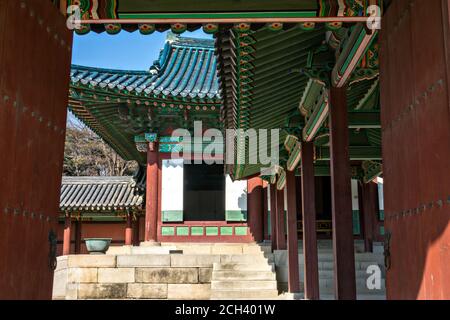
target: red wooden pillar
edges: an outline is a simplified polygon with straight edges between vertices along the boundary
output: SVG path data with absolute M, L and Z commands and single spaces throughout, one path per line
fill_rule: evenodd
M 125 230 L 125 245 L 131 245 L 133 244 L 132 240 L 133 236 L 133 227 L 132 229 L 133 224 L 132 219 L 132 215 L 131 213 L 127 213 L 126 227 Z
M 277 230 L 276 235 L 277 249 L 280 250 L 286 250 L 286 230 L 284 202 L 284 190 L 276 190 L 276 224 Z
M 349 136 L 346 95 L 347 87 L 341 88 L 331 88 L 330 125 L 330 158 L 332 201 L 334 267 L 335 295 L 336 299 L 343 300 L 349 300 L 356 299 L 355 265 L 352 212 L 351 187 L 351 176 L 349 156 Z
M 68 255 L 70 254 L 71 240 L 71 217 L 69 213 L 66 213 L 65 218 L 64 234 L 63 239 L 63 255 Z
M 276 185 L 274 184 L 270 184 L 269 188 L 270 204 L 270 210 L 271 232 L 271 237 L 270 235 L 272 250 L 273 251 L 278 249 L 277 244 L 277 216 L 276 195 Z
M 149 147 L 147 153 L 147 165 L 146 188 L 146 204 L 145 227 L 145 242 L 157 242 L 157 226 L 159 198 L 159 182 L 158 177 L 159 165 L 159 161 L 158 144 L 155 142 L 150 142 Z
M 315 182 L 313 156 L 313 142 L 302 142 L 302 149 L 301 177 L 302 205 L 303 237 L 304 269 L 304 285 L 305 299 L 310 300 L 316 300 L 320 299 L 319 286 L 318 259 L 316 225 L 315 191 Z
M 267 183 L 263 183 L 263 239 L 265 240 L 269 240 L 269 221 L 268 210 L 269 212 L 268 203 L 268 185 Z
M 298 247 L 297 218 L 296 188 L 295 172 L 287 171 L 286 176 L 287 207 L 287 231 L 288 267 L 288 289 L 290 293 L 296 293 L 300 292 L 299 279 Z
M 263 239 L 263 195 L 262 191 L 263 187 L 263 183 L 262 178 L 256 177 L 247 180 L 248 198 L 248 222 L 249 228 L 252 234 L 255 241 L 260 243 Z
M 133 222 L 133 244 L 136 246 L 138 246 L 140 242 L 140 216 L 136 216 L 136 218 Z
M 373 252 L 373 242 L 376 235 L 375 233 L 375 229 L 378 210 L 378 188 L 377 184 L 372 182 L 366 183 L 360 182 L 359 186 L 360 202 L 364 240 L 365 252 Z
M 81 218 L 76 222 L 76 226 L 75 243 L 75 254 L 79 254 L 81 253 L 82 229 L 82 223 Z

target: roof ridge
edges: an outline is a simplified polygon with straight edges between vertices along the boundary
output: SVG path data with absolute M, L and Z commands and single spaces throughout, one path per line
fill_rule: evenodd
M 62 179 L 62 184 L 92 184 L 113 183 L 113 182 L 120 183 L 131 183 L 135 182 L 134 177 L 132 176 L 63 176 Z

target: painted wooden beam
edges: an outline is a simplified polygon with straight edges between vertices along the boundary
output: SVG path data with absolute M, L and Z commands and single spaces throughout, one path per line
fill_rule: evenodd
M 297 217 L 296 188 L 296 182 L 295 173 L 289 170 L 286 174 L 286 184 L 287 204 L 287 239 L 288 261 L 288 289 L 290 293 L 300 293 L 299 276 L 298 249 Z
M 349 160 L 382 160 L 381 146 L 347 146 L 347 150 L 349 155 Z M 316 147 L 316 153 L 315 151 L 316 160 L 330 160 L 332 156 L 331 148 L 327 147 Z M 348 132 L 347 135 L 348 137 Z M 331 142 L 331 137 L 330 140 Z
M 349 128 L 353 129 L 357 128 L 370 129 L 381 129 L 381 124 L 380 113 L 378 112 L 349 112 L 348 116 Z
M 333 241 L 334 265 L 335 298 L 339 300 L 356 300 L 355 265 L 352 210 L 351 187 L 351 180 L 349 154 L 349 140 L 346 93 L 347 89 L 345 86 L 340 88 L 332 88 L 330 96 L 332 106 L 330 109 L 330 133 L 331 155 L 330 161 L 331 173 L 332 205 Z
M 340 88 L 346 85 L 359 63 L 377 34 L 377 32 L 367 31 L 369 30 L 361 23 L 356 25 L 348 39 L 344 42 L 342 50 L 332 71 L 332 86 Z
M 330 106 L 329 105 L 328 91 L 324 88 L 323 88 L 319 95 L 308 119 L 303 130 L 303 139 L 308 142 L 313 141 L 325 121 L 328 117 L 329 111 Z
M 314 160 L 314 147 L 312 142 L 302 142 L 302 149 L 301 181 L 302 211 L 303 233 L 304 272 L 304 285 L 305 299 L 310 300 L 320 300 L 319 289 L 318 256 L 316 225 L 315 191 Z

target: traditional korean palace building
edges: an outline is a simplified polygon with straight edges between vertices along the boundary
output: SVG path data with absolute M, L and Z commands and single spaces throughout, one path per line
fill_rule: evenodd
M 157 227 L 155 240 L 163 242 L 243 242 L 268 240 L 271 234 L 270 199 L 268 183 L 259 178 L 232 181 L 232 175 L 224 174 L 223 165 L 188 164 L 182 159 L 171 159 L 173 148 L 183 146 L 170 136 L 174 128 L 191 128 L 195 121 L 201 121 L 206 128 L 224 128 L 220 113 L 222 105 L 217 74 L 217 64 L 213 40 L 188 38 L 169 33 L 165 46 L 161 51 L 159 58 L 147 71 L 110 70 L 76 66 L 72 66 L 69 109 L 103 138 L 127 160 L 137 160 L 144 166 L 150 152 L 147 147 L 145 127 L 151 125 L 154 131 L 161 132 L 163 136 L 158 138 L 159 146 L 155 152 L 158 158 L 158 195 L 147 206 L 157 203 Z M 372 229 L 362 233 L 358 194 L 364 184 L 358 185 L 358 178 L 362 181 L 364 173 L 363 165 L 375 165 L 381 160 L 378 105 L 376 96 L 360 111 L 354 111 L 364 129 L 355 129 L 355 149 L 352 186 L 353 234 L 358 238 L 366 235 L 367 241 L 372 241 L 374 230 L 376 239 L 380 239 L 380 229 L 375 227 L 382 218 L 378 213 L 377 193 L 372 200 L 374 209 L 367 210 L 366 220 L 370 219 Z M 318 235 L 323 238 L 331 237 L 332 230 L 331 215 L 331 188 L 328 165 L 325 154 L 329 153 L 327 145 L 328 134 L 325 128 L 320 141 L 316 145 L 316 173 L 318 221 Z M 88 188 L 92 182 L 104 183 L 105 194 L 97 196 L 94 190 L 77 190 L 75 182 L 84 182 L 66 177 L 63 181 L 60 207 L 62 211 L 80 221 L 78 209 L 85 211 L 95 207 L 110 209 L 107 205 L 90 204 L 93 200 L 106 201 L 110 196 L 106 191 L 118 193 L 104 178 L 85 179 L 87 183 L 81 187 Z M 285 133 L 297 129 L 300 124 L 296 123 L 284 128 L 282 139 L 296 138 Z M 298 232 L 301 240 L 301 200 L 296 206 L 298 222 Z M 362 79 L 367 90 L 376 88 L 376 81 Z M 135 203 L 130 203 L 125 207 L 116 207 L 120 214 L 136 207 Z M 296 109 L 292 117 L 301 122 L 300 110 Z M 196 150 L 194 145 L 194 156 L 202 157 L 202 150 Z M 115 216 L 108 222 L 120 221 L 120 217 Z M 365 118 L 372 118 L 372 123 L 364 124 Z M 301 184 L 300 177 L 296 177 L 297 189 Z M 67 191 L 67 183 L 74 186 Z M 274 127 L 269 122 L 264 128 Z M 142 171 L 143 180 L 148 172 Z M 311 82 L 310 86 L 321 86 Z M 295 68 L 298 63 L 287 67 Z M 107 218 L 101 217 L 106 224 Z M 131 240 L 124 243 L 131 244 Z
M 0 178 L 0 238 L 6 257 L 0 260 L 0 298 L 49 297 L 59 241 L 63 243 L 64 262 L 80 261 L 80 238 L 110 235 L 116 245 L 131 244 L 145 248 L 168 244 L 184 250 L 184 254 L 169 254 L 157 262 L 168 268 L 196 260 L 185 253 L 204 244 L 235 245 L 242 253 L 262 248 L 258 259 L 238 257 L 249 268 L 232 276 L 273 271 L 269 261 L 275 253 L 284 255 L 284 267 L 287 290 L 291 293 L 303 292 L 306 299 L 318 299 L 324 283 L 336 299 L 356 299 L 357 287 L 366 286 L 367 262 L 364 251 L 380 250 L 383 285 L 387 299 L 450 299 L 449 243 L 450 239 L 450 182 L 448 178 L 450 153 L 450 9 L 448 0 L 413 1 L 367 0 L 253 0 L 239 1 L 105 0 L 0 1 L 0 30 L 12 25 L 11 32 L 0 32 L 0 136 L 0 154 L 12 155 L 0 160 L 6 171 Z M 146 71 L 112 70 L 71 65 L 72 34 L 138 32 L 144 35 L 171 30 L 157 60 Z M 67 107 L 126 160 L 136 160 L 141 167 L 134 178 L 65 178 L 60 184 Z M 205 297 L 236 297 L 248 288 L 236 279 L 234 296 L 225 296 L 223 275 L 234 257 L 220 256 L 205 270 L 197 264 L 192 279 Z M 132 283 L 139 274 L 140 280 L 152 277 L 134 265 L 128 282 L 110 285 L 115 298 L 142 297 L 142 284 Z M 158 298 L 190 298 L 195 291 L 175 290 L 182 284 L 167 282 L 158 290 Z M 77 297 L 93 298 L 102 290 L 94 290 L 110 277 L 101 278 L 99 272 L 94 284 L 79 286 Z M 106 262 L 109 276 L 129 262 L 106 255 L 92 260 Z M 213 36 L 213 40 L 187 38 L 182 33 L 200 29 Z M 267 295 L 278 295 L 274 275 L 268 274 Z M 333 243 L 327 249 L 329 260 L 322 262 L 321 242 Z M 320 267 L 329 266 L 325 282 Z M 127 200 L 116 193 L 129 191 Z M 269 156 L 266 150 L 279 150 Z M 260 290 L 254 286 L 251 296 Z M 68 293 L 60 288 L 61 297 Z

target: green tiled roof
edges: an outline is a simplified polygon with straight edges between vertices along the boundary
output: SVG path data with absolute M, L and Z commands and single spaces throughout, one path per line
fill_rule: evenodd
M 219 117 L 222 104 L 218 83 L 214 40 L 186 38 L 169 34 L 167 41 L 158 58 L 147 71 L 133 71 L 104 69 L 72 65 L 69 108 L 77 117 L 101 137 L 126 160 L 134 160 L 145 163 L 145 154 L 137 151 L 133 137 L 144 133 L 153 132 L 163 134 L 177 128 L 192 129 L 194 121 L 201 120 L 204 127 L 223 128 Z
M 218 82 L 216 72 L 216 60 L 214 54 L 214 40 L 185 38 L 177 37 L 173 40 L 167 41 L 159 57 L 148 71 L 137 71 L 115 70 L 86 67 L 73 65 L 71 71 L 71 84 L 85 86 L 91 89 L 98 89 L 118 93 L 122 93 L 133 96 L 148 97 L 197 99 L 199 101 L 219 101 L 220 97 L 218 89 Z

